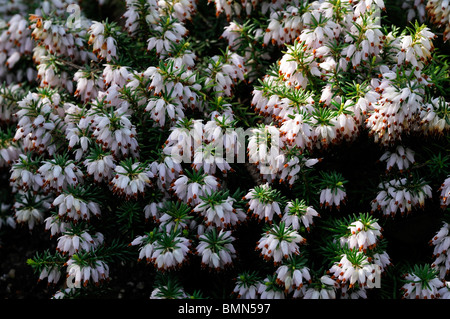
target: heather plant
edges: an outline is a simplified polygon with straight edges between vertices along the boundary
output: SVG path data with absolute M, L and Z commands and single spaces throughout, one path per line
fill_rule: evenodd
M 8 257 L 8 246 L 17 235 L 36 238 L 32 255 L 21 258 L 37 281 L 47 282 L 46 298 L 116 298 L 131 280 L 144 282 L 145 288 L 140 297 L 155 299 L 349 299 L 450 298 L 449 216 L 450 192 L 450 77 L 449 68 L 450 6 L 448 1 L 329 0 L 223 1 L 189 0 L 3 1 L 0 10 L 0 237 L 2 256 Z M 26 239 L 14 243 L 27 249 Z

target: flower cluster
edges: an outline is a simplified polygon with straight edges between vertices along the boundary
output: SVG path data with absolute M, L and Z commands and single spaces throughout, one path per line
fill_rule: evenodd
M 398 295 L 396 291 L 374 289 L 382 280 L 398 280 L 386 268 L 393 266 L 387 238 L 394 238 L 397 222 L 411 223 L 405 215 L 417 214 L 421 231 L 429 233 L 436 217 L 443 220 L 429 244 L 434 248 L 428 264 L 412 267 L 403 278 L 402 298 L 450 298 L 449 222 L 447 217 L 450 200 L 449 140 L 450 114 L 448 87 L 450 80 L 445 45 L 450 36 L 450 7 L 447 0 L 388 0 L 251 0 L 122 0 L 112 3 L 104 1 L 83 4 L 83 10 L 72 0 L 50 0 L 41 3 L 3 0 L 0 12 L 0 149 L 0 241 L 16 238 L 9 233 L 23 227 L 29 232 L 47 231 L 53 248 L 38 253 L 27 261 L 41 280 L 48 280 L 53 298 L 87 297 L 100 292 L 110 294 L 108 279 L 124 276 L 143 266 L 152 289 L 143 291 L 146 298 L 201 298 L 228 294 L 239 299 L 358 299 L 380 294 Z M 391 7 L 402 8 L 406 21 L 392 21 Z M 194 276 L 205 276 L 206 280 L 196 281 Z M 191 292 L 193 282 L 201 288 Z M 370 210 L 370 214 L 352 214 Z M 236 278 L 232 285 L 225 281 Z
M 427 198 L 432 197 L 431 188 L 426 182 L 420 179 L 418 181 L 406 178 L 396 179 L 386 182 L 379 183 L 379 192 L 375 199 L 371 202 L 372 211 L 381 211 L 386 216 L 394 216 L 399 210 L 402 215 L 410 213 L 414 207 L 423 207 Z
M 435 299 L 440 297 L 440 290 L 444 287 L 444 283 L 437 277 L 436 271 L 431 268 L 427 265 L 420 266 L 416 265 L 412 271 L 404 275 L 404 279 L 405 283 L 402 287 L 403 294 L 401 298 L 408 299 Z

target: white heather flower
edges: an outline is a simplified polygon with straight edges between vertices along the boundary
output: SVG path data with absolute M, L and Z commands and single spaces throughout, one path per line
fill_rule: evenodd
M 269 182 L 275 178 L 277 173 L 277 162 L 276 164 L 277 157 L 280 153 L 279 150 L 283 148 L 284 144 L 280 137 L 280 132 L 278 128 L 272 125 L 263 125 L 259 127 L 252 129 L 251 136 L 249 137 L 249 141 L 247 151 L 249 158 L 249 162 L 256 165 L 263 176 Z
M 57 284 L 60 279 L 62 275 L 61 270 L 56 266 L 52 266 L 48 267 L 44 267 L 40 273 L 38 281 L 41 281 L 47 278 L 48 284 Z
M 129 198 L 133 197 L 136 198 L 140 195 L 144 193 L 146 188 L 151 183 L 150 178 L 153 178 L 153 173 L 145 167 L 142 163 L 125 160 L 115 167 L 115 176 L 110 183 L 111 183 L 113 192 L 122 196 Z
M 448 41 L 450 38 L 450 16 L 448 12 L 449 8 L 448 2 L 445 0 L 430 0 L 426 2 L 427 17 L 429 17 L 431 22 L 437 26 L 444 27 L 443 36 L 444 41 Z
M 220 230 L 218 233 L 215 228 L 213 228 L 199 237 L 199 243 L 196 248 L 196 253 L 201 256 L 202 261 L 201 262 L 202 267 L 208 267 L 217 270 L 223 269 L 232 265 L 233 260 L 236 256 L 236 252 L 232 243 L 236 239 L 231 235 L 231 231 L 226 231 Z
M 355 17 L 363 15 L 365 13 L 375 9 L 385 9 L 384 1 L 382 0 L 362 0 L 357 3 L 354 7 L 354 15 Z
M 5 226 L 11 227 L 11 228 L 15 229 L 16 227 L 16 221 L 15 221 L 13 216 L 9 215 L 8 215 L 13 205 L 1 203 L 0 206 L 0 215 L 1 213 L 2 217 L 0 217 L 0 229 Z
M 326 275 L 321 277 L 319 282 L 314 282 L 307 287 L 303 297 L 305 299 L 336 299 L 336 289 L 339 287 L 335 280 Z
M 158 187 L 163 190 L 169 189 L 175 180 L 182 174 L 183 170 L 180 162 L 176 157 L 171 155 L 170 153 L 169 147 L 165 147 L 163 150 L 163 154 L 159 160 L 152 162 L 149 166 L 149 168 L 157 180 Z M 170 155 L 165 155 L 169 153 Z
M 414 35 L 404 35 L 400 37 L 401 44 L 401 49 L 397 55 L 398 65 L 405 63 L 411 64 L 417 76 L 420 77 L 421 75 L 419 71 L 422 70 L 425 65 L 424 61 L 425 62 L 431 58 L 431 52 L 434 48 L 432 41 L 435 37 L 434 33 L 431 32 L 427 27 L 418 29 Z
M 307 241 L 299 233 L 290 227 L 286 227 L 282 221 L 279 225 L 274 225 L 271 229 L 264 233 L 260 240 L 257 243 L 257 249 L 261 251 L 261 256 L 263 256 L 265 260 L 273 260 L 274 264 L 279 264 L 284 259 L 286 259 L 293 255 L 297 255 L 300 253 L 299 246 Z
M 36 150 L 41 152 L 45 151 L 52 155 L 55 150 L 55 146 L 51 145 L 52 137 L 52 133 L 55 129 L 60 119 L 58 115 L 54 113 L 54 107 L 49 99 L 37 93 L 29 92 L 24 98 L 17 103 L 19 110 L 15 115 L 18 120 L 16 134 L 14 135 L 13 142 L 23 139 L 26 146 L 25 149 Z
M 422 107 L 420 116 L 421 120 L 419 129 L 423 131 L 426 135 L 441 135 L 450 130 L 449 117 L 449 113 L 450 105 L 442 96 L 434 98 L 428 103 Z
M 227 50 L 223 56 L 214 56 L 210 58 L 210 62 L 205 70 L 209 76 L 205 80 L 205 86 L 212 89 L 216 95 L 225 96 L 232 96 L 232 90 L 238 81 L 243 81 L 246 70 L 244 66 L 244 59 L 236 53 Z
M 94 216 L 98 216 L 101 214 L 100 205 L 96 202 L 77 197 L 68 192 L 60 195 L 56 197 L 51 206 L 57 206 L 59 216 L 69 218 L 67 219 L 77 221 L 81 219 L 90 220 Z
M 414 125 L 421 121 L 418 115 L 422 107 L 424 90 L 427 84 L 425 79 L 414 74 L 409 68 L 403 72 L 398 72 L 395 66 L 391 69 L 387 68 L 380 68 L 381 74 L 381 80 L 376 88 L 373 88 L 374 93 L 381 92 L 380 98 L 372 105 L 373 109 L 367 118 L 366 125 L 370 130 L 370 135 L 374 137 L 375 142 L 385 145 L 392 144 L 401 139 L 402 133 L 408 133 L 414 129 Z
M 153 202 L 149 204 L 147 204 L 144 208 L 145 219 L 147 220 L 151 218 L 156 221 L 157 219 L 158 221 L 161 216 L 160 209 L 162 208 L 165 202 L 165 201 L 161 202 Z
M 166 57 L 172 50 L 172 46 L 177 43 L 181 41 L 187 35 L 188 31 L 182 23 L 176 22 L 177 20 L 173 18 L 169 17 L 164 17 L 158 21 L 159 24 L 155 25 L 154 30 L 154 36 L 150 37 L 147 41 L 147 50 L 150 51 L 154 49 L 156 50 L 156 53 L 162 57 Z
M 326 17 L 318 10 L 315 10 L 310 13 L 311 15 L 310 21 L 314 20 L 318 22 L 314 23 L 306 23 L 307 27 L 302 31 L 299 37 L 299 40 L 305 43 L 306 46 L 312 50 L 317 49 L 328 43 L 338 36 L 341 30 L 341 28 L 336 22 L 331 19 Z
M 22 85 L 13 83 L 9 85 L 5 85 L 2 87 L 0 87 L 0 121 L 7 123 L 16 123 L 17 119 L 14 115 L 17 111 L 17 103 L 10 100 L 11 95 L 16 96 L 24 96 L 25 94 Z
M 108 33 L 110 32 L 105 32 L 107 28 L 105 25 L 100 22 L 94 21 L 88 30 L 89 36 L 88 44 L 93 45 L 93 53 L 95 53 L 98 58 L 106 59 L 107 62 L 110 62 L 112 59 L 117 57 L 117 50 L 116 46 L 117 44 L 115 39 Z
M 450 176 L 448 176 L 441 185 L 439 189 L 440 193 L 440 204 L 442 208 L 446 208 L 450 203 Z
M 233 205 L 236 200 L 230 196 L 228 196 L 228 192 L 219 192 L 221 191 L 213 193 L 206 193 L 204 196 L 200 196 L 200 202 L 194 207 L 193 211 L 199 214 L 204 219 L 204 223 L 208 226 L 213 226 L 219 229 L 223 229 L 232 227 L 244 221 L 248 216 L 241 210 L 234 208 Z
M 341 288 L 341 299 L 367 299 L 367 293 L 366 288 L 363 287 L 359 288 L 349 288 L 346 286 L 345 286 Z
M 84 174 L 74 163 L 72 160 L 68 160 L 66 156 L 62 156 L 56 155 L 54 159 L 42 162 L 44 164 L 39 167 L 38 171 L 41 175 L 44 183 L 44 189 L 51 191 L 55 191 L 60 192 L 67 189 L 70 186 L 74 186 L 83 181 Z
M 92 157 L 88 156 L 83 162 L 86 169 L 88 175 L 93 177 L 95 182 L 110 181 L 113 177 L 113 175 L 116 164 L 115 164 L 113 156 L 105 154 L 100 153 L 98 154 L 94 154 Z
M 72 280 L 72 284 L 76 287 L 87 286 L 88 282 L 91 281 L 95 284 L 98 284 L 105 281 L 109 279 L 109 267 L 104 261 L 100 260 L 96 260 L 89 265 L 79 265 L 77 260 L 70 258 L 67 262 L 67 277 Z
M 308 13 L 308 7 L 309 5 L 313 6 L 313 3 L 308 3 L 305 1 L 300 1 L 297 3 L 290 3 L 277 10 L 273 10 L 270 14 L 269 22 L 264 34 L 263 39 L 264 44 L 266 45 L 270 42 L 274 45 L 282 45 L 286 43 L 290 43 L 300 35 L 302 30 L 305 28 L 303 16 Z
M 380 253 L 374 253 L 372 257 L 373 264 L 379 266 L 379 269 L 381 272 L 385 270 L 386 268 L 387 267 L 392 265 L 392 263 L 388 254 L 386 251 L 384 251 Z
M 285 288 L 285 291 L 290 292 L 295 289 L 299 290 L 303 287 L 304 283 L 311 283 L 311 276 L 309 270 L 302 258 L 295 258 L 298 256 L 292 256 L 276 269 L 277 279 L 277 283 Z
M 414 151 L 409 148 L 405 148 L 400 145 L 396 148 L 395 152 L 387 151 L 381 156 L 380 161 L 386 161 L 386 170 L 389 171 L 396 165 L 401 173 L 404 169 L 408 169 L 410 165 L 415 163 L 414 155 Z
M 165 278 L 163 277 L 161 281 L 156 283 L 156 285 L 150 296 L 150 299 L 187 299 L 191 297 L 184 291 L 184 289 L 180 283 L 177 278 L 171 277 Z
M 444 284 L 444 286 L 438 290 L 438 294 L 440 299 L 450 299 L 450 283 L 449 281 L 445 281 Z
M 404 0 L 402 4 L 402 9 L 406 10 L 407 14 L 407 21 L 411 21 L 417 18 L 420 23 L 426 22 L 425 21 L 427 16 L 426 9 L 427 4 L 425 1 L 421 0 Z
M 416 265 L 411 271 L 404 275 L 404 279 L 405 283 L 401 288 L 402 292 L 403 292 L 402 297 L 404 299 L 434 299 L 440 297 L 439 290 L 444 286 L 444 282 L 437 277 L 437 271 L 426 265 Z
M 342 254 L 339 262 L 335 262 L 329 271 L 332 275 L 331 278 L 335 279 L 342 286 L 349 284 L 348 287 L 352 289 L 357 283 L 360 288 L 366 286 L 368 281 L 372 282 L 375 278 L 375 273 L 373 264 L 370 263 L 368 257 L 361 252 L 355 250 Z
M 138 236 L 129 244 L 132 246 L 140 246 L 139 249 L 139 254 L 138 261 L 145 260 L 149 263 L 152 261 L 152 255 L 153 255 L 156 244 L 156 240 L 159 234 L 159 233 L 158 229 L 154 229 L 154 230 L 146 234 Z
M 381 233 L 382 229 L 376 220 L 368 219 L 361 217 L 350 224 L 348 228 L 351 234 L 350 236 L 341 238 L 341 244 L 347 244 L 349 249 L 355 249 L 366 252 L 367 249 L 374 249 L 382 235 Z
M 345 66 L 347 62 L 351 62 L 353 68 L 355 69 L 360 66 L 361 63 L 364 63 L 374 56 L 378 56 L 381 51 L 383 40 L 383 34 L 379 22 L 376 20 L 380 19 L 374 14 L 366 15 L 366 14 L 353 19 L 345 37 L 345 42 L 350 43 L 342 51 L 341 56 L 343 61 L 345 58 Z
M 180 232 L 172 230 L 171 232 L 162 232 L 161 236 L 157 239 L 153 247 L 154 249 L 151 259 L 157 269 L 162 270 L 168 270 L 181 267 L 187 260 L 187 256 L 190 252 L 191 241 L 184 237 L 180 235 Z
M 79 251 L 88 251 L 96 247 L 103 242 L 103 235 L 100 233 L 96 233 L 96 235 L 92 237 L 88 232 L 84 231 L 80 235 L 74 234 L 70 234 L 70 232 L 66 232 L 64 235 L 60 236 L 57 240 L 57 251 L 58 251 L 65 255 L 71 256 Z
M 240 33 L 242 30 L 242 26 L 237 23 L 238 22 L 232 21 L 228 23 L 228 25 L 224 27 L 224 32 L 222 33 L 221 38 L 225 38 L 227 40 L 228 44 L 229 47 L 233 48 L 239 45 L 239 41 L 237 41 L 240 37 Z
M 30 230 L 34 228 L 35 225 L 41 223 L 44 218 L 44 212 L 48 211 L 50 207 L 49 199 L 41 195 L 34 195 L 30 191 L 26 192 L 19 192 L 20 199 L 16 200 L 13 206 L 14 214 L 15 219 L 18 224 L 27 224 Z
M 197 170 L 201 170 L 211 175 L 215 174 L 219 171 L 226 175 L 228 171 L 234 171 L 226 160 L 228 159 L 223 157 L 227 154 L 224 154 L 223 145 L 218 143 L 217 141 L 211 142 L 205 141 L 200 146 L 195 149 L 193 158 L 192 167 Z
M 196 206 L 203 201 L 201 201 L 200 196 L 213 193 L 217 191 L 220 185 L 217 178 L 211 175 L 198 171 L 198 172 L 194 170 L 192 173 L 188 171 L 181 175 L 173 182 L 172 189 L 177 197 L 192 206 Z
M 191 218 L 192 218 L 191 214 L 192 208 L 184 202 L 180 201 L 175 201 L 165 200 L 161 206 L 158 210 L 158 217 L 156 221 L 161 229 L 163 229 L 167 232 L 169 232 L 173 229 L 187 229 L 192 221 Z
M 73 288 L 69 288 L 63 289 L 58 290 L 51 298 L 51 299 L 55 299 L 59 300 L 61 299 L 70 298 L 71 294 L 73 294 L 76 288 L 75 289 L 75 285 Z
M 200 90 L 201 86 L 198 82 L 196 73 L 183 67 L 177 68 L 173 59 L 166 62 L 168 63 L 161 64 L 157 67 L 152 66 L 148 68 L 142 73 L 142 77 L 147 80 L 145 85 L 148 86 L 148 90 L 151 91 L 151 95 L 146 99 L 146 104 L 145 111 L 150 113 L 151 117 L 155 122 L 155 126 L 159 126 L 164 127 L 168 121 L 172 125 L 180 119 L 185 117 L 184 113 L 186 108 L 197 108 L 199 103 L 199 98 L 196 91 Z M 131 85 L 133 81 L 128 84 Z
M 20 152 L 18 148 L 12 145 L 7 145 L 9 144 L 7 141 L 3 140 L 3 142 L 0 138 L 0 167 L 10 166 L 11 164 L 19 158 Z M 4 145 L 2 148 L 2 144 Z
M 297 181 L 299 177 L 299 173 L 304 171 L 306 168 L 310 168 L 320 161 L 313 158 L 309 159 L 302 155 L 301 149 L 295 146 L 291 148 L 284 148 L 276 158 L 275 164 L 277 169 L 277 175 L 279 178 L 279 182 L 287 182 L 290 187 Z
M 69 226 L 67 223 L 62 220 L 59 216 L 51 215 L 44 220 L 45 224 L 45 230 L 50 231 L 50 238 L 53 238 L 55 235 L 65 233 Z
M 106 64 L 102 74 L 104 83 L 109 86 L 117 85 L 119 87 L 123 87 L 127 83 L 128 79 L 130 76 L 130 74 L 126 66 L 114 65 L 110 64 Z
M 203 124 L 201 120 L 195 120 L 187 118 L 180 118 L 170 129 L 170 134 L 167 139 L 164 146 L 163 153 L 172 157 L 174 163 L 187 162 L 192 162 L 194 151 L 203 141 Z
M 425 199 L 432 197 L 431 188 L 426 182 L 421 179 L 417 180 L 409 180 L 405 177 L 400 179 L 394 179 L 390 181 L 380 183 L 379 186 L 380 191 L 372 202 L 372 211 L 380 210 L 385 216 L 394 216 L 399 210 L 402 215 L 410 213 L 414 207 L 418 207 L 423 208 L 425 204 Z M 410 185 L 414 185 L 414 189 L 411 189 Z
M 312 132 L 312 128 L 310 124 L 304 114 L 294 114 L 293 118 L 289 118 L 284 121 L 283 122 L 280 128 L 280 132 L 282 132 L 284 137 L 289 144 L 297 146 L 299 149 L 303 150 L 311 147 Z
M 302 226 L 306 228 L 307 231 L 309 231 L 311 226 L 314 224 L 313 219 L 315 217 L 320 217 L 318 212 L 311 206 L 307 206 L 303 200 L 296 199 L 288 202 L 285 208 L 285 210 L 281 220 L 285 223 L 286 226 L 290 226 L 295 230 L 299 230 Z
M 242 146 L 240 141 L 239 136 L 235 129 L 235 122 L 232 116 L 224 115 L 220 115 L 218 114 L 210 119 L 204 126 L 204 138 L 215 145 L 219 147 L 223 144 L 224 155 L 226 159 L 234 159 L 237 154 L 239 154 L 240 150 Z
M 450 238 L 449 233 L 450 227 L 445 221 L 440 229 L 430 241 L 430 245 L 434 246 L 433 250 L 433 254 L 434 260 L 431 266 L 439 271 L 439 278 L 444 279 L 447 274 L 450 273 L 450 256 L 449 252 L 450 242 Z
M 124 105 L 119 108 L 113 109 L 109 108 L 106 110 L 102 109 L 95 113 L 92 122 L 93 136 L 96 142 L 101 145 L 106 149 L 110 150 L 113 156 L 117 157 L 121 154 L 136 157 L 138 153 L 138 144 L 136 138 L 136 129 L 130 120 L 130 117 L 127 106 Z
M 165 127 L 166 122 L 167 115 L 171 121 L 175 121 L 175 119 L 184 117 L 184 108 L 181 102 L 175 99 L 169 102 L 164 99 L 157 96 L 153 96 L 155 97 L 151 97 L 145 109 L 145 111 L 150 113 L 153 120 L 160 126 Z
M 279 62 L 279 69 L 286 79 L 287 85 L 292 87 L 305 89 L 309 83 L 309 77 L 316 76 L 321 76 L 321 73 L 319 69 L 313 53 L 307 50 L 304 42 L 295 41 L 293 45 L 287 45 L 288 49 Z
M 257 299 L 258 292 L 258 288 L 260 279 L 256 272 L 248 273 L 250 272 L 243 272 L 237 276 L 235 286 L 233 290 L 233 294 L 236 294 L 238 299 Z
M 43 185 L 43 181 L 41 176 L 38 172 L 37 161 L 32 158 L 31 153 L 26 154 L 20 154 L 18 160 L 17 159 L 11 168 L 10 183 L 11 186 L 25 191 L 30 190 L 36 191 L 40 189 Z
M 258 294 L 260 295 L 260 299 L 284 299 L 286 298 L 285 293 L 283 288 L 279 286 L 276 282 L 276 277 L 275 275 L 273 276 L 269 276 L 259 283 L 258 288 Z
M 88 102 L 97 98 L 100 89 L 102 89 L 103 82 L 98 78 L 97 79 L 95 74 L 89 71 L 85 70 L 78 70 L 74 75 L 73 80 L 77 83 L 76 88 L 74 95 L 80 98 L 82 102 Z
M 347 197 L 346 190 L 344 184 L 347 182 L 340 174 L 333 171 L 329 173 L 322 173 L 323 180 L 322 183 L 322 189 L 320 192 L 320 203 L 321 207 L 325 206 L 331 209 L 334 205 L 339 210 L 341 203 L 345 203 Z
M 248 200 L 249 211 L 253 212 L 253 216 L 254 216 L 260 220 L 263 220 L 267 222 L 272 222 L 274 215 L 282 216 L 279 203 L 282 199 L 281 194 L 278 190 L 274 189 L 267 183 L 265 184 L 256 186 L 252 189 L 245 195 L 243 199 Z

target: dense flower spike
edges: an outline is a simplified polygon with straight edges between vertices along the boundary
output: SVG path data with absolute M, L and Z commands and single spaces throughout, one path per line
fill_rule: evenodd
M 239 208 L 232 207 L 237 200 L 228 195 L 228 192 L 223 192 L 219 191 L 211 194 L 206 193 L 204 196 L 199 196 L 200 202 L 194 207 L 193 211 L 199 214 L 204 219 L 204 223 L 208 226 L 213 226 L 218 229 L 224 229 L 235 226 L 245 220 L 247 216 L 243 210 Z
M 414 155 L 414 151 L 408 148 L 404 148 L 404 147 L 400 145 L 396 147 L 395 152 L 387 151 L 381 156 L 380 161 L 386 161 L 386 171 L 390 171 L 395 165 L 400 172 L 408 169 L 410 165 L 415 163 Z
M 256 249 L 261 250 L 261 255 L 267 260 L 272 260 L 276 264 L 280 263 L 283 259 L 287 259 L 291 256 L 300 254 L 299 245 L 306 243 L 306 239 L 301 236 L 298 232 L 287 226 L 282 222 L 278 225 L 273 225 L 271 229 L 264 233 L 262 238 L 258 241 Z
M 151 182 L 150 178 L 153 178 L 153 173 L 146 168 L 142 163 L 138 162 L 134 162 L 130 160 L 125 160 L 115 167 L 115 175 L 111 182 L 113 192 L 119 195 L 124 196 L 127 198 L 133 197 L 136 198 L 145 192 L 147 186 L 149 186 Z
M 432 23 L 440 27 L 444 27 L 444 41 L 448 41 L 450 37 L 450 17 L 448 7 L 449 9 L 449 3 L 444 0 L 430 0 L 426 2 L 426 9 L 428 16 L 431 20 Z
M 336 299 L 336 291 L 339 286 L 334 279 L 331 278 L 327 275 L 320 277 L 318 281 L 313 281 L 304 292 L 303 299 Z
M 95 234 L 95 236 L 91 236 L 88 232 L 82 231 L 81 233 L 77 234 L 70 233 L 68 232 L 58 238 L 56 250 L 60 252 L 65 255 L 71 256 L 80 251 L 88 251 L 94 248 L 103 243 L 103 235 L 100 233 Z
M 103 23 L 94 21 L 90 27 L 88 31 L 89 35 L 89 39 L 88 44 L 92 45 L 93 51 L 99 58 L 104 59 L 108 62 L 117 57 L 116 46 L 116 41 L 114 37 L 115 33 L 114 27 Z
M 349 282 L 349 287 L 351 288 L 357 284 L 358 286 L 363 287 L 367 285 L 368 281 L 372 282 L 375 278 L 375 270 L 374 266 L 369 261 L 368 257 L 363 254 L 362 252 L 354 250 L 354 251 L 342 255 L 340 260 L 333 265 L 330 269 L 331 278 L 335 279 L 341 285 L 345 285 Z
M 440 193 L 440 203 L 442 208 L 446 208 L 450 203 L 450 177 L 447 177 L 441 185 L 439 189 Z
M 68 278 L 72 280 L 73 287 L 87 286 L 88 282 L 91 281 L 97 285 L 101 282 L 109 280 L 109 266 L 105 262 L 101 260 L 97 260 L 90 265 L 83 265 L 79 260 L 72 257 L 67 263 L 67 274 Z
M 352 234 L 348 237 L 341 237 L 341 244 L 347 244 L 348 248 L 366 252 L 368 248 L 369 249 L 374 249 L 382 235 L 381 233 L 382 229 L 376 220 L 372 220 L 372 219 L 365 216 L 361 216 L 360 218 L 349 225 L 348 228 Z
M 284 289 L 277 284 L 277 280 L 275 275 L 271 276 L 269 276 L 259 283 L 258 288 L 258 292 L 260 296 L 260 299 L 285 299 L 286 297 L 284 290 Z
M 60 217 L 64 217 L 69 220 L 77 221 L 82 219 L 84 220 L 88 220 L 95 216 L 100 216 L 101 212 L 100 206 L 97 201 L 90 200 L 92 199 L 87 197 L 92 195 L 92 191 L 89 189 L 75 188 L 71 187 L 62 194 L 55 198 L 51 206 L 56 206 Z
M 439 292 L 442 287 L 444 287 L 444 283 L 437 276 L 437 271 L 429 267 L 429 265 L 422 265 L 420 266 L 416 265 L 411 271 L 404 275 L 404 279 L 405 283 L 402 287 L 402 298 L 407 299 L 432 299 L 439 298 L 440 294 Z
M 258 290 L 260 279 L 257 273 L 253 272 L 254 273 L 245 272 L 238 275 L 236 279 L 236 284 L 233 292 L 237 297 L 239 299 L 257 299 Z
M 151 259 L 155 266 L 156 267 L 161 270 L 168 270 L 181 267 L 183 263 L 187 262 L 187 256 L 190 252 L 191 242 L 187 239 L 179 234 L 179 232 L 174 230 L 174 231 L 162 233 L 156 242 L 154 246 L 154 251 L 152 254 Z
M 201 255 L 203 267 L 208 267 L 216 270 L 220 270 L 232 266 L 233 260 L 236 256 L 236 252 L 232 243 L 236 239 L 231 235 L 231 231 L 223 231 L 217 232 L 214 227 L 212 229 L 199 237 L 200 244 L 196 248 L 196 253 Z
M 434 246 L 433 252 L 434 260 L 431 266 L 439 272 L 439 278 L 444 279 L 449 272 L 450 274 L 450 258 L 448 252 L 450 246 L 449 225 L 444 222 L 441 228 L 430 241 L 430 245 Z
M 432 197 L 431 188 L 423 179 L 414 180 L 416 179 L 400 178 L 402 179 L 395 179 L 387 182 L 383 182 L 378 185 L 380 190 L 376 197 L 372 202 L 372 211 L 381 211 L 384 215 L 393 217 L 399 210 L 402 215 L 408 214 L 416 207 L 424 207 L 426 199 Z
M 67 156 L 56 155 L 54 159 L 42 162 L 42 164 L 37 171 L 41 174 L 43 182 L 43 188 L 48 191 L 61 192 L 67 189 L 68 187 L 77 185 L 83 181 L 84 174 L 83 173 L 78 166 L 75 165 L 74 161 L 68 160 Z
M 311 206 L 307 206 L 303 200 L 294 199 L 296 200 L 288 202 L 285 208 L 285 211 L 283 215 L 282 220 L 287 226 L 291 226 L 295 230 L 299 230 L 303 226 L 309 231 L 311 226 L 314 224 L 314 217 L 319 217 L 319 213 Z
M 295 289 L 299 290 L 303 287 L 304 283 L 311 283 L 311 276 L 308 267 L 306 267 L 305 262 L 302 258 L 298 256 L 293 256 L 286 260 L 283 265 L 279 266 L 276 271 L 277 277 L 277 282 L 282 286 L 284 286 L 286 292 L 289 292 Z
M 272 222 L 274 215 L 282 216 L 279 202 L 283 199 L 280 192 L 276 189 L 274 189 L 267 183 L 260 186 L 256 186 L 255 188 L 250 190 L 248 194 L 244 196 L 244 199 L 249 200 L 248 207 L 249 205 L 249 212 L 252 211 L 254 216 L 258 219 L 263 220 L 267 222 Z
M 25 192 L 18 192 L 19 199 L 15 202 L 13 207 L 15 220 L 19 224 L 26 224 L 30 230 L 34 228 L 36 224 L 43 222 L 44 216 L 44 212 L 48 211 L 51 203 L 49 198 L 41 195 L 34 195 L 32 192 L 29 191 Z
M 172 188 L 175 194 L 178 198 L 191 205 L 196 206 L 202 202 L 200 196 L 205 196 L 208 194 L 212 194 L 218 190 L 220 185 L 217 178 L 201 171 L 193 171 L 192 173 L 186 170 L 184 174 L 180 175 L 172 184 Z
M 344 185 L 347 181 L 343 178 L 341 174 L 335 172 L 331 172 L 327 173 L 321 172 L 323 177 L 322 184 L 322 189 L 320 192 L 320 202 L 321 206 L 329 207 L 330 208 L 335 205 L 338 210 L 340 207 L 341 203 L 345 203 L 346 197 L 347 197 Z

